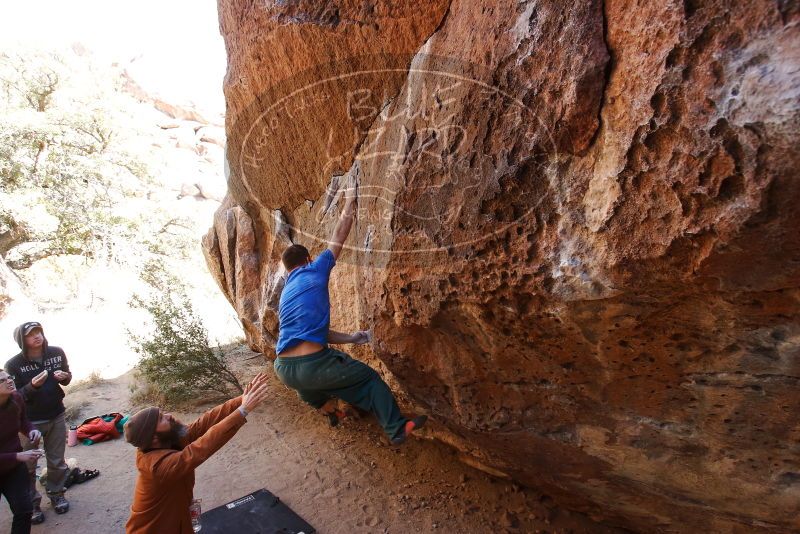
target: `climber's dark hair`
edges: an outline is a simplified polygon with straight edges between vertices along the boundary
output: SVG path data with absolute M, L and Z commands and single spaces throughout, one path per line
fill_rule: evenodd
M 299 266 L 305 265 L 310 258 L 310 254 L 307 248 L 301 245 L 295 244 L 285 249 L 282 255 L 282 262 L 287 271 L 290 271 Z

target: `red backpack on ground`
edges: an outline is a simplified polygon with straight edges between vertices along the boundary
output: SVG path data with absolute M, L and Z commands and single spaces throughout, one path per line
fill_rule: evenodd
M 77 435 L 78 439 L 83 440 L 88 439 L 95 443 L 113 439 L 120 437 L 120 433 L 115 426 L 124 416 L 116 412 L 90 418 L 84 421 L 77 429 Z

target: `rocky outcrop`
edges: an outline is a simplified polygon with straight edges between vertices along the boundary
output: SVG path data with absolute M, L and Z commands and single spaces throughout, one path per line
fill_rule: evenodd
M 169 102 L 158 96 L 149 93 L 144 89 L 140 85 L 128 71 L 123 69 L 121 73 L 122 83 L 122 89 L 141 102 L 149 104 L 159 111 L 174 119 L 189 121 L 194 121 L 200 123 L 208 123 L 209 121 L 196 110 L 190 107 L 184 106 Z
M 373 329 L 373 343 L 357 355 L 374 361 L 409 402 L 433 416 L 433 433 L 490 469 L 557 493 L 564 502 L 598 516 L 646 531 L 787 531 L 800 528 L 800 422 L 795 401 L 800 383 L 800 183 L 796 177 L 800 158 L 800 12 L 790 2 L 645 2 L 580 0 L 569 5 L 554 1 L 298 2 L 270 5 L 244 0 L 220 1 L 220 24 L 230 59 L 226 82 L 229 194 L 203 244 L 211 270 L 242 319 L 251 345 L 270 355 L 276 332 L 275 312 L 281 285 L 280 252 L 287 242 L 302 242 L 318 253 L 336 221 L 341 187 L 353 173 L 360 187 L 359 217 L 331 283 L 334 327 Z

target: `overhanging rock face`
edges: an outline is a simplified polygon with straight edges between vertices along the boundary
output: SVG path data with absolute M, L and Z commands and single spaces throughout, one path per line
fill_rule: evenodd
M 279 253 L 292 241 L 319 253 L 338 218 L 342 186 L 354 176 L 360 185 L 359 217 L 331 281 L 333 327 L 374 329 L 372 347 L 356 351 L 381 369 L 408 401 L 433 416 L 437 436 L 489 466 L 527 484 L 547 487 L 576 508 L 647 531 L 786 531 L 800 528 L 800 418 L 797 401 L 800 378 L 800 13 L 792 2 L 479 1 L 384 2 L 304 1 L 277 4 L 220 0 L 220 21 L 230 60 L 226 81 L 229 194 L 203 244 L 210 267 L 244 324 L 252 346 L 270 355 L 277 331 L 276 309 L 282 283 Z

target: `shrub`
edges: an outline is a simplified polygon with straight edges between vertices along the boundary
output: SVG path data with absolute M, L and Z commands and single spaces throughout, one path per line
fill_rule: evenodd
M 150 336 L 143 337 L 129 332 L 134 350 L 142 357 L 137 367 L 140 377 L 146 381 L 151 394 L 163 398 L 168 405 L 177 405 L 201 398 L 227 398 L 244 392 L 240 382 L 228 365 L 220 348 L 209 346 L 208 333 L 201 320 L 194 311 L 185 289 L 175 277 L 167 274 L 160 262 L 150 262 L 144 270 L 142 277 L 153 288 L 148 296 L 134 295 L 131 304 L 146 311 L 152 319 L 154 329 Z

